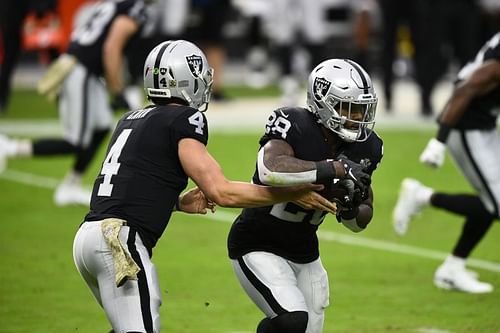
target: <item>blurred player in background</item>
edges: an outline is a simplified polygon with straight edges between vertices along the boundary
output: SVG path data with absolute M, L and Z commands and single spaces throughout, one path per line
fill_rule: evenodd
M 493 285 L 477 280 L 477 274 L 466 269 L 466 260 L 490 228 L 494 220 L 499 217 L 500 197 L 500 136 L 496 127 L 500 102 L 500 32 L 497 32 L 479 51 L 474 59 L 461 69 L 453 92 L 439 118 L 439 128 L 436 138 L 431 139 L 420 157 L 420 162 L 433 167 L 441 167 L 444 161 L 445 153 L 447 147 L 458 167 L 471 186 L 476 190 L 477 194 L 448 194 L 436 191 L 413 179 L 405 179 L 402 184 L 399 198 L 393 213 L 394 228 L 398 234 L 405 234 L 412 219 L 425 206 L 430 205 L 465 217 L 463 230 L 452 252 L 434 274 L 434 282 L 437 287 L 472 293 L 487 293 L 493 291 Z
M 42 92 L 51 96 L 58 94 L 58 110 L 64 133 L 64 138 L 31 140 L 13 140 L 0 135 L 0 166 L 5 163 L 5 158 L 16 157 L 47 156 L 69 154 L 75 155 L 75 163 L 63 182 L 58 187 L 54 195 L 56 205 L 80 204 L 88 205 L 91 193 L 81 185 L 82 177 L 112 126 L 113 118 L 112 109 L 128 109 L 128 104 L 123 95 L 124 86 L 122 77 L 123 51 L 130 38 L 139 31 L 146 19 L 144 14 L 145 4 L 142 0 L 122 0 L 120 1 L 102 1 L 97 3 L 87 17 L 73 32 L 68 50 L 52 65 L 40 86 Z M 111 106 L 109 102 L 108 90 L 112 97 Z M 102 82 L 104 77 L 107 85 Z
M 310 64 L 317 64 L 325 58 L 324 47 L 328 34 L 326 22 L 326 4 L 321 1 L 291 0 L 272 0 L 267 2 L 267 9 L 262 21 L 264 27 L 263 29 L 270 41 L 272 51 L 276 54 L 281 76 L 279 80 L 279 84 L 282 94 L 281 103 L 286 106 L 295 106 L 298 101 L 300 84 L 299 86 L 300 77 L 294 68 L 294 55 L 297 50 L 297 46 L 303 46 L 309 54 L 311 58 Z
M 30 11 L 34 11 L 39 18 L 47 12 L 52 11 L 57 7 L 57 0 L 2 0 L 0 3 L 0 114 L 6 112 L 9 102 L 11 90 L 11 81 L 13 72 L 21 53 L 22 36 L 23 22 Z
M 375 19 L 378 9 L 378 4 L 376 0 L 352 0 L 351 2 L 353 26 L 353 59 L 358 63 L 366 70 L 370 72 L 371 63 L 370 60 L 370 45 L 372 32 L 374 28 L 376 19 Z
M 223 28 L 229 17 L 229 11 L 231 4 L 230 0 L 191 0 L 191 12 L 190 16 L 194 18 L 195 23 L 187 31 L 186 37 L 200 45 L 207 55 L 208 59 L 218 74 L 214 79 L 213 94 L 212 99 L 219 101 L 227 99 L 227 97 L 223 92 L 223 71 L 226 60 L 226 49 L 224 43 L 224 39 Z
M 430 58 L 429 54 L 436 50 L 428 48 L 427 41 L 432 33 L 429 20 L 430 12 L 430 3 L 433 1 L 411 1 L 405 2 L 397 0 L 378 0 L 383 22 L 381 35 L 382 49 L 381 55 L 382 77 L 385 99 L 386 111 L 390 113 L 393 111 L 393 99 L 394 63 L 397 53 L 398 34 L 402 31 L 402 27 L 407 27 L 411 39 L 411 43 L 414 47 L 412 58 L 415 69 L 415 79 L 420 89 L 421 111 L 421 115 L 428 117 L 432 115 L 431 94 L 433 86 L 437 80 L 434 70 L 430 70 L 432 63 L 429 62 Z
M 118 123 L 110 142 L 100 175 L 96 178 L 89 212 L 75 237 L 74 246 L 74 260 L 80 273 L 103 308 L 115 332 L 160 332 L 159 308 L 161 303 L 161 294 L 155 267 L 151 261 L 152 251 L 165 229 L 174 210 L 190 213 L 206 213 L 207 209 L 214 210 L 216 204 L 227 207 L 253 207 L 272 204 L 283 201 L 298 199 L 305 207 L 332 212 L 336 206 L 313 191 L 323 186 L 309 184 L 303 186 L 275 188 L 227 180 L 218 164 L 207 151 L 208 125 L 204 112 L 209 104 L 214 71 L 209 65 L 204 53 L 195 45 L 186 41 L 178 40 L 163 42 L 153 49 L 147 57 L 144 67 L 144 88 L 153 105 L 125 114 Z M 189 177 L 200 187 L 179 196 L 188 184 Z
M 320 63 L 310 74 L 307 93 L 307 109 L 299 107 L 282 107 L 273 112 L 266 125 L 266 133 L 261 137 L 256 170 L 253 177 L 253 183 L 269 185 L 288 185 L 315 182 L 325 184 L 327 188 L 324 195 L 337 203 L 337 220 L 354 232 L 361 232 L 373 218 L 373 194 L 370 184 L 372 174 L 381 160 L 383 152 L 383 142 L 373 130 L 377 100 L 370 76 L 356 63 L 346 59 L 331 59 Z M 302 208 L 291 202 L 285 202 L 265 207 L 244 209 L 231 228 L 228 239 L 228 251 L 236 275 L 247 294 L 266 316 L 258 325 L 257 333 L 285 332 L 290 333 L 322 333 L 325 309 L 329 304 L 329 290 L 327 274 L 321 263 L 316 232 L 326 215 L 323 211 Z
M 184 39 L 192 41 L 201 47 L 207 56 L 210 63 L 218 74 L 214 79 L 212 97 L 212 101 L 220 101 L 228 99 L 223 91 L 224 69 L 226 61 L 226 49 L 224 32 L 224 28 L 230 16 L 231 4 L 231 0 L 157 0 L 157 11 L 156 15 L 157 23 L 157 34 L 161 40 L 170 39 Z

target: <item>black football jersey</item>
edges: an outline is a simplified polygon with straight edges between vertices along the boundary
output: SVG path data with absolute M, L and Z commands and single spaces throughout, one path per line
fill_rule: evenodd
M 113 133 L 101 171 L 95 181 L 90 206 L 90 211 L 86 217 L 86 221 L 95 221 L 111 217 L 124 219 L 139 232 L 146 247 L 151 250 L 167 226 L 171 214 L 179 195 L 187 186 L 188 178 L 181 165 L 178 155 L 178 142 L 184 138 L 193 138 L 206 145 L 208 140 L 208 125 L 204 114 L 191 107 L 169 105 L 171 106 L 152 106 L 142 110 L 129 112 L 122 117 Z
M 120 1 L 103 1 L 95 5 L 91 10 L 87 19 L 72 32 L 71 39 L 67 53 L 74 55 L 91 73 L 99 76 L 103 75 L 103 45 L 109 32 L 112 23 L 118 16 L 125 15 L 130 17 L 136 21 L 141 28 L 146 20 L 146 12 L 143 0 L 122 0 Z
M 234 259 L 252 251 L 267 251 L 298 263 L 310 262 L 318 258 L 319 254 L 316 231 L 326 215 L 324 211 L 306 210 L 290 202 L 265 207 L 244 209 L 231 228 L 228 239 L 228 249 L 230 258 Z M 368 171 L 371 175 L 381 160 L 383 152 L 383 142 L 375 133 L 371 134 L 367 141 L 350 143 L 344 142 L 338 147 L 337 151 L 332 152 L 330 146 L 325 140 L 321 127 L 312 113 L 303 108 L 282 108 L 273 112 L 266 125 L 266 132 L 260 140 L 261 147 L 272 139 L 284 140 L 293 147 L 295 157 L 305 160 L 318 161 L 334 158 L 341 154 L 358 163 L 362 160 L 369 163 Z M 253 177 L 253 183 L 261 184 L 256 170 Z
M 461 129 L 492 129 L 496 127 L 496 122 L 500 107 L 500 87 L 498 87 L 487 94 L 476 97 L 472 100 L 464 114 L 455 127 Z M 500 61 L 500 31 L 484 44 L 477 54 L 474 60 L 465 65 L 460 71 L 458 75 L 458 82 L 466 79 L 479 67 L 488 60 L 493 60 Z

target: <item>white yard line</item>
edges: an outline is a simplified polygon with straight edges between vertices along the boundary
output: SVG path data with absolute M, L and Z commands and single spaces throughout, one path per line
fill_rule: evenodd
M 17 136 L 29 137 L 48 136 L 62 136 L 62 129 L 60 124 L 57 119 L 42 119 L 38 120 L 34 119 L 27 119 L 25 120 L 0 120 L 0 134 L 2 134 L 16 137 Z
M 419 333 L 453 333 L 452 331 L 446 330 L 441 329 L 432 327 L 420 327 L 422 328 L 417 328 L 412 332 Z M 228 333 L 251 333 L 253 332 L 247 331 L 231 331 Z
M 350 245 L 390 252 L 409 255 L 442 261 L 447 257 L 448 253 L 407 245 L 367 238 L 359 235 L 350 235 L 341 233 L 319 230 L 318 237 L 323 241 L 335 242 Z M 3 179 L 28 185 L 50 189 L 55 189 L 59 183 L 59 180 L 53 178 L 40 176 L 33 174 L 9 169 L 0 174 L 0 179 Z M 473 267 L 495 272 L 500 272 L 500 263 L 470 258 L 467 262 L 469 267 Z M 219 209 L 215 214 L 199 215 L 200 217 L 218 221 L 232 223 L 237 215 L 233 213 L 228 212 Z
M 418 328 L 413 332 L 420 333 L 453 333 L 452 331 L 446 330 L 441 329 L 432 327 L 420 327 L 422 328 Z
M 10 169 L 6 169 L 3 173 L 0 173 L 0 179 L 3 179 L 28 185 L 38 187 L 50 189 L 55 189 L 61 181 L 59 180 L 48 177 L 41 176 L 33 174 L 14 170 Z
M 441 329 L 432 327 L 420 327 L 422 328 L 417 328 L 412 332 L 419 333 L 453 333 L 452 331 L 446 330 Z M 251 333 L 253 332 L 247 331 L 232 331 L 228 333 Z
M 318 237 L 323 241 L 331 241 L 344 244 L 357 246 L 390 252 L 391 252 L 438 260 L 442 261 L 447 257 L 449 253 L 412 246 L 367 238 L 359 235 L 351 235 L 328 231 L 318 230 Z M 471 259 L 473 258 L 467 260 L 467 266 L 496 272 L 500 272 L 500 263 L 497 263 L 479 259 Z M 205 218 L 227 222 L 233 222 L 237 215 L 222 211 L 218 211 L 213 215 L 209 214 L 200 216 Z

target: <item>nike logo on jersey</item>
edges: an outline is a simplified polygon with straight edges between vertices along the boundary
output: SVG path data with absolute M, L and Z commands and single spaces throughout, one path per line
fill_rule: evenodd
M 290 117 L 288 116 L 290 115 L 286 114 L 281 110 L 279 111 L 282 116 L 286 118 Z

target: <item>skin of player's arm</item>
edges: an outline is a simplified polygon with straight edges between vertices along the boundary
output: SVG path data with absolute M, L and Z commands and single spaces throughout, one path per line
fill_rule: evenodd
M 290 144 L 283 140 L 274 139 L 267 142 L 262 149 L 264 149 L 264 154 L 263 163 L 270 171 L 285 173 L 298 173 L 316 170 L 316 162 L 299 159 L 295 157 L 294 151 Z M 334 161 L 335 173 L 339 178 L 345 177 L 345 172 L 340 162 Z M 268 183 L 268 185 L 281 185 L 276 183 Z
M 440 123 L 450 126 L 455 125 L 462 116 L 472 99 L 485 94 L 497 87 L 500 83 L 500 62 L 496 60 L 489 60 L 473 72 L 470 77 L 459 84 L 454 90 L 452 95 L 446 105 L 440 118 Z
M 184 170 L 188 176 L 192 179 L 208 198 L 220 206 L 238 208 L 256 207 L 270 205 L 280 202 L 292 201 L 301 197 L 309 197 L 310 209 L 319 209 L 334 213 L 336 206 L 321 196 L 314 192 L 314 190 L 321 190 L 322 186 L 308 184 L 291 187 L 267 187 L 243 182 L 231 181 L 226 179 L 219 164 L 209 153 L 204 145 L 195 139 L 187 138 L 179 140 L 178 149 L 178 155 Z
M 124 60 L 124 49 L 128 41 L 139 29 L 139 24 L 129 16 L 121 15 L 114 20 L 103 46 L 103 61 L 106 81 L 108 85 L 108 88 L 112 94 L 117 94 L 121 93 L 124 87 L 122 72 L 122 68 Z
M 262 149 L 264 149 L 264 165 L 269 169 L 273 171 L 284 172 L 302 172 L 316 169 L 316 162 L 303 160 L 294 157 L 295 154 L 293 149 L 286 141 L 274 139 L 267 142 Z

